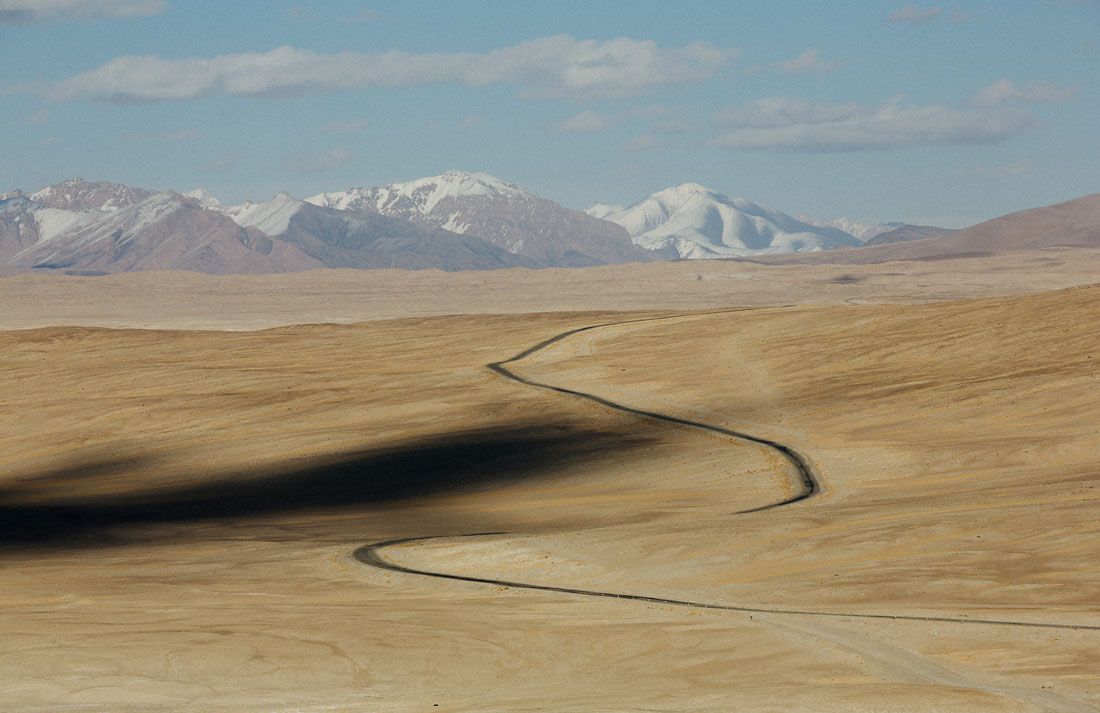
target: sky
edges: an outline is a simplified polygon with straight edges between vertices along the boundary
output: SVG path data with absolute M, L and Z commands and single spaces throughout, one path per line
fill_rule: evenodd
M 393 2 L 270 0 L 0 0 L 0 150 L 0 191 L 36 188 L 73 177 L 184 191 L 204 186 L 225 202 L 266 199 L 285 189 L 297 196 L 416 178 L 454 169 L 486 172 L 575 209 L 597 202 L 628 205 L 657 190 L 689 181 L 796 215 L 963 226 L 998 215 L 1100 191 L 1100 0 L 1011 0 L 920 3 L 855 1 L 807 2 L 600 1 Z

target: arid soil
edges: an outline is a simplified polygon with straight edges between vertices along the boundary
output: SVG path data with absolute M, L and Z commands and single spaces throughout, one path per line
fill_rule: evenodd
M 1052 252 L 965 278 L 965 260 L 922 264 L 908 279 L 887 275 L 891 266 L 790 268 L 788 280 L 756 280 L 766 267 L 726 263 L 667 265 L 668 305 L 643 299 L 650 265 L 622 268 L 627 279 L 582 281 L 605 291 L 582 296 L 537 277 L 520 293 L 500 274 L 429 275 L 400 293 L 395 273 L 356 273 L 369 289 L 337 273 L 310 298 L 305 277 L 259 278 L 236 297 L 186 275 L 128 309 L 122 295 L 142 293 L 143 275 L 70 281 L 31 277 L 0 281 L 8 328 L 42 323 L 54 298 L 87 323 L 210 326 L 241 328 L 287 320 L 344 320 L 408 310 L 505 313 L 548 302 L 599 311 L 426 317 L 232 332 L 53 327 L 0 333 L 0 365 L 8 386 L 0 396 L 0 698 L 9 710 L 762 711 L 1090 711 L 1100 706 L 1100 631 L 1059 626 L 1100 627 L 1098 507 L 1100 291 L 1095 287 L 1011 297 L 913 305 L 808 305 L 704 314 L 684 307 L 919 299 L 1026 292 L 1087 282 L 1088 252 L 1075 261 Z M 569 337 L 514 364 L 524 377 L 651 410 L 758 434 L 806 454 L 825 490 L 786 508 L 735 514 L 784 499 L 796 486 L 789 465 L 773 448 L 644 418 L 508 381 L 484 368 L 566 329 L 645 316 L 670 318 L 606 327 Z M 440 538 L 388 549 L 392 560 L 424 570 L 814 614 L 731 612 L 456 582 L 371 569 L 351 556 L 363 544 L 414 535 Z M 711 293 L 677 289 L 678 280 L 702 283 Z M 359 295 L 342 307 L 333 294 Z M 650 312 L 608 313 L 630 305 Z
M 91 326 L 194 329 L 256 329 L 305 323 L 350 323 L 395 318 L 459 314 L 511 314 L 558 311 L 686 309 L 816 303 L 917 302 L 959 297 L 985 297 L 1055 289 L 1093 283 L 1100 272 L 1100 249 L 1053 249 L 1011 252 L 991 256 L 857 265 L 770 265 L 733 261 L 689 261 L 571 269 L 512 269 L 446 273 L 435 270 L 331 270 L 279 275 L 243 275 L 217 276 L 183 272 L 143 272 L 98 277 L 34 274 L 0 278 L 0 330 L 48 326 Z

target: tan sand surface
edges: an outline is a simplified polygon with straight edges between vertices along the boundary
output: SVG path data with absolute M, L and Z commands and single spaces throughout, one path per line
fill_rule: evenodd
M 348 323 L 415 316 L 462 314 L 513 314 L 548 311 L 687 309 L 808 303 L 905 302 L 1015 294 L 1093 283 L 1100 272 L 1100 249 L 1079 248 L 1008 252 L 995 256 L 859 265 L 765 265 L 734 261 L 691 261 L 570 269 L 517 269 L 447 273 L 434 270 L 330 270 L 288 274 L 216 276 L 182 272 L 141 272 L 99 277 L 72 277 L 50 273 L 0 277 L 0 330 L 69 325 L 185 329 L 255 329 L 303 323 Z
M 770 448 L 653 421 L 510 382 L 483 367 L 559 332 L 587 324 L 656 315 L 593 313 L 437 317 L 240 332 L 115 330 L 59 327 L 0 334 L 0 365 L 9 386 L 0 397 L 0 567 L 0 696 L 10 710 L 327 710 L 1088 711 L 1100 706 L 1100 631 L 715 611 L 433 579 L 367 568 L 351 556 L 364 543 L 399 537 L 507 532 L 482 538 L 446 538 L 389 549 L 393 559 L 422 569 L 756 607 L 1098 626 L 1097 430 L 1100 288 L 929 305 L 813 306 L 685 316 L 590 331 L 559 342 L 515 365 L 525 377 L 595 393 L 634 406 L 735 427 L 790 444 L 809 457 L 825 488 L 821 495 L 783 509 L 734 514 L 784 498 L 797 487 L 788 465 Z M 1037 289 L 1044 278 L 1019 275 L 1003 292 Z M 257 320 L 262 299 L 249 296 L 238 326 Z M 188 327 L 185 309 L 155 315 Z

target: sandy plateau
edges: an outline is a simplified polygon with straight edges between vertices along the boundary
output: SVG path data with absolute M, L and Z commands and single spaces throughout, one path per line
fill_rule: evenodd
M 243 278 L 134 274 L 98 278 L 14 277 L 0 281 L 0 494 L 0 702 L 10 711 L 856 711 L 1094 711 L 1100 709 L 1100 419 L 1100 287 L 1094 285 L 1100 253 L 1082 249 L 881 265 L 767 266 L 728 262 L 654 264 L 570 271 L 459 273 L 341 272 Z M 806 457 L 822 488 L 813 498 L 760 510 L 799 493 L 800 481 L 784 455 L 759 443 L 667 423 L 509 380 L 485 368 L 564 331 L 606 323 L 549 345 L 510 365 L 522 378 L 784 444 Z M 417 570 L 671 601 L 641 601 L 420 576 L 366 566 L 353 553 L 371 542 L 421 537 L 381 550 L 389 562 Z

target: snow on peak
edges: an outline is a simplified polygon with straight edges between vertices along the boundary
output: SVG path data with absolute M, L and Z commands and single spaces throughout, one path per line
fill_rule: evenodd
M 610 215 L 621 211 L 625 208 L 623 206 L 607 204 L 597 202 L 585 209 L 585 213 L 597 219 L 605 219 Z
M 659 194 L 678 195 L 710 194 L 714 194 L 714 191 L 698 183 L 692 182 L 685 182 L 659 192 Z
M 827 221 L 816 220 L 800 214 L 799 218 L 805 222 L 821 227 L 831 227 L 845 232 L 853 236 L 861 242 L 865 242 L 883 233 L 891 231 L 904 225 L 904 223 L 891 222 L 885 223 L 864 223 L 843 217 Z
M 283 233 L 288 229 L 290 220 L 298 211 L 305 202 L 292 196 L 286 192 L 281 192 L 268 201 L 260 203 L 247 202 L 227 208 L 223 211 L 242 227 L 254 227 L 270 236 L 276 236 Z
M 196 200 L 205 207 L 209 208 L 216 209 L 221 207 L 221 202 L 212 194 L 207 189 L 199 187 L 184 194 L 185 196 Z
M 151 196 L 152 192 L 139 188 L 107 182 L 90 182 L 80 178 L 71 178 L 60 183 L 45 187 L 30 196 L 34 201 L 50 207 L 69 210 L 96 210 L 106 212 L 113 212 L 140 202 Z
M 408 214 L 429 215 L 443 200 L 473 197 L 502 197 L 523 198 L 530 195 L 518 187 L 488 174 L 455 170 L 450 170 L 438 175 L 390 184 L 374 188 L 352 188 L 345 191 L 325 193 L 306 199 L 316 205 L 343 210 L 359 210 L 368 209 L 386 214 Z
M 515 195 L 525 193 L 518 186 L 508 183 L 489 174 L 481 172 L 467 172 L 459 170 L 449 170 L 437 176 L 419 180 L 423 182 L 432 182 L 450 186 L 455 195 L 480 195 L 488 193 Z
M 674 249 L 684 258 L 717 257 L 826 249 L 859 243 L 850 235 L 840 230 L 809 225 L 781 212 L 765 208 L 745 199 L 732 199 L 696 183 L 685 183 L 657 192 L 627 208 L 607 214 L 604 218 L 625 228 L 636 244 L 651 250 Z
M 476 196 L 520 196 L 525 195 L 521 189 L 485 173 L 472 173 L 455 170 L 451 170 L 442 174 L 405 182 L 392 183 L 377 190 L 376 208 L 384 213 L 385 206 L 402 199 L 407 199 L 415 203 L 422 214 L 430 214 L 440 202 L 448 198 L 458 198 Z

